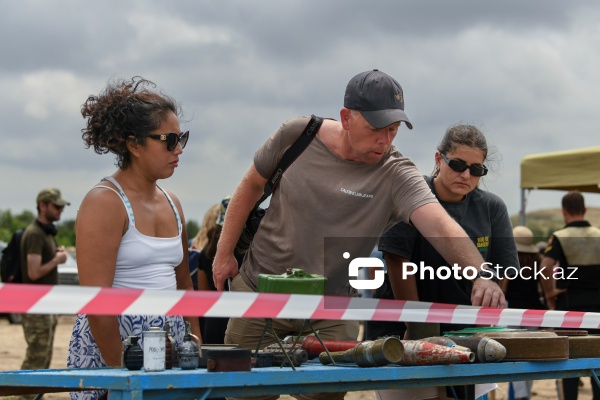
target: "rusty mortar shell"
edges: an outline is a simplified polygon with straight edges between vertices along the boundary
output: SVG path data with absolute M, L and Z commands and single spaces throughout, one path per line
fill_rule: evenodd
M 330 352 L 331 357 L 328 356 L 326 352 L 322 352 L 319 356 L 319 360 L 325 365 L 331 363 L 332 358 L 335 362 L 346 363 L 354 363 L 361 367 L 369 367 L 384 366 L 392 363 L 396 363 L 401 360 L 404 353 L 404 347 L 399 339 L 392 337 L 380 339 L 372 341 L 367 341 L 361 342 L 351 349 L 337 352 Z

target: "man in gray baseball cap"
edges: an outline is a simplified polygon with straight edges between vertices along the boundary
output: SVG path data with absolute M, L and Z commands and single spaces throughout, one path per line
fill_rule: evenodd
M 362 257 L 369 257 L 380 235 L 399 221 L 410 222 L 426 237 L 433 238 L 432 245 L 451 265 L 470 266 L 483 266 L 483 258 L 465 232 L 441 207 L 420 172 L 409 158 L 403 156 L 392 143 L 403 123 L 413 128 L 404 111 L 404 94 L 398 82 L 378 69 L 357 74 L 348 82 L 339 121 L 325 118 L 317 128 L 309 117 L 293 118 L 282 124 L 255 153 L 253 162 L 235 191 L 228 206 L 213 266 L 213 279 L 217 290 L 223 290 L 225 281 L 231 278 L 230 291 L 258 291 L 259 274 L 281 277 L 288 268 L 298 268 L 309 274 L 323 275 L 326 279 L 325 294 L 329 296 L 356 296 L 356 291 L 350 281 L 349 263 Z M 316 136 L 284 172 L 273 192 L 268 209 L 238 271 L 234 250 L 250 212 L 261 197 L 267 181 L 274 172 L 286 151 L 298 140 L 307 126 L 312 137 Z M 224 342 L 246 348 L 256 348 L 259 342 L 266 346 L 275 342 L 273 338 L 264 336 L 265 320 L 230 317 Z M 322 338 L 336 340 L 356 340 L 358 333 L 358 321 L 311 320 L 312 327 Z M 498 285 L 492 281 L 478 279 L 473 283 L 473 304 L 494 307 L 505 306 L 504 296 Z M 297 335 L 302 321 L 273 319 L 270 325 L 279 336 Z M 321 394 L 295 394 L 298 399 L 342 400 L 345 393 Z
M 404 98 L 402 88 L 398 82 L 393 78 L 381 71 L 374 69 L 375 70 L 363 72 L 353 77 L 347 85 L 344 100 L 344 107 L 353 110 L 359 111 L 364 118 L 375 128 L 380 129 L 401 121 L 405 122 L 409 129 L 412 129 L 412 125 L 404 111 Z

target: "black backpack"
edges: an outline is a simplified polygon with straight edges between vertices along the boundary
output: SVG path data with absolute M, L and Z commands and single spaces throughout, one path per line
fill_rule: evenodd
M 20 248 L 21 244 L 21 239 L 23 235 L 24 229 L 18 229 L 13 235 L 6 248 L 2 249 L 2 257 L 0 261 L 0 276 L 3 283 L 23 283 L 21 267 L 21 252 Z

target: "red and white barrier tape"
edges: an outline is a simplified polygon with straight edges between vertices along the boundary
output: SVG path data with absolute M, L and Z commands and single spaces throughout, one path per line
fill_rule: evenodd
M 63 314 L 77 314 L 81 313 L 97 315 L 154 314 L 218 317 L 309 319 L 398 321 L 465 324 L 471 325 L 527 326 L 581 329 L 600 328 L 600 313 L 561 311 L 484 308 L 479 307 L 434 303 L 361 298 L 306 295 L 238 292 L 194 291 L 166 291 L 50 285 L 0 284 L 0 313 Z

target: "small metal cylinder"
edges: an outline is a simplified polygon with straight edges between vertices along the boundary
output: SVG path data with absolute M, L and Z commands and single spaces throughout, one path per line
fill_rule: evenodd
M 165 339 L 165 332 L 158 327 L 150 327 L 148 330 L 143 332 L 143 348 L 144 358 L 143 363 L 145 371 L 161 371 L 165 370 L 165 348 L 166 344 Z
M 362 345 L 356 347 L 356 354 L 357 364 L 362 367 L 381 366 L 396 362 L 402 358 L 404 352 L 404 348 L 400 340 L 390 337 L 382 339 L 378 339 L 374 341 L 363 342 Z

